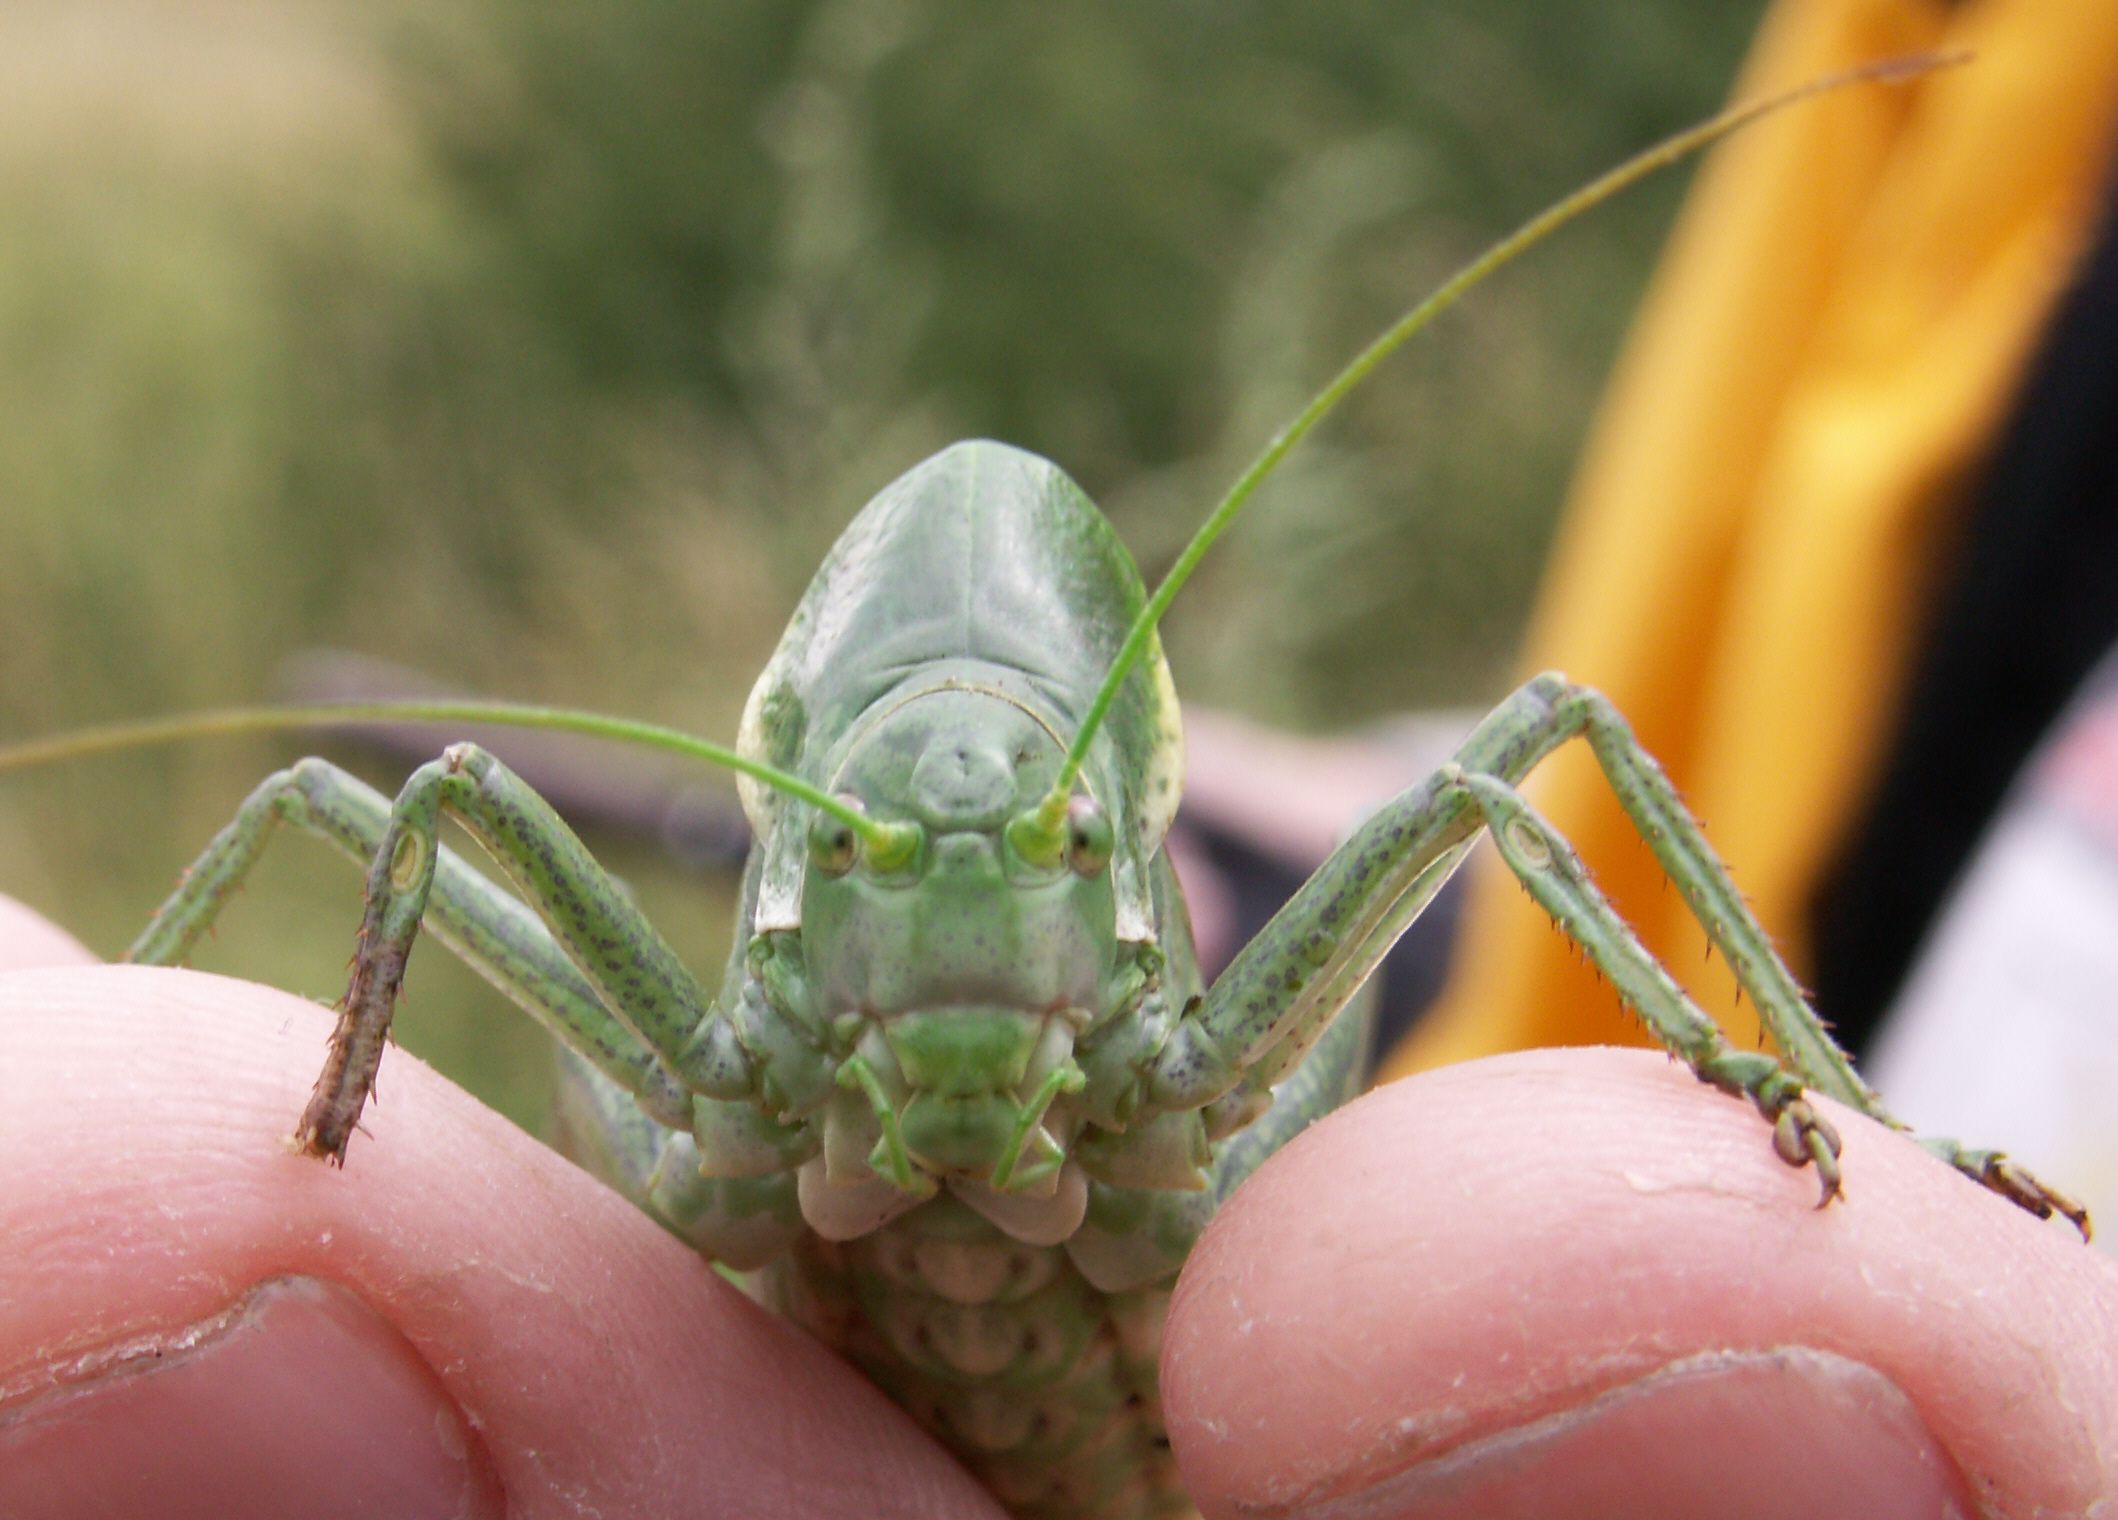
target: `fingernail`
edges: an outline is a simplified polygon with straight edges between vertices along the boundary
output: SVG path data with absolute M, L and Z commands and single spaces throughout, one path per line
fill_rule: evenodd
M 281 1279 L 262 1285 L 213 1321 L 112 1351 L 84 1375 L 0 1409 L 0 1514 L 18 1520 L 119 1516 L 148 1520 L 270 1520 L 384 1516 L 415 1520 L 478 1520 L 505 1515 L 504 1499 L 483 1445 L 430 1367 L 395 1328 L 344 1288 L 312 1279 Z
M 1484 1520 L 1564 1514 L 1576 1520 L 1639 1520 L 1660 1515 L 1768 1520 L 1812 1520 L 1819 1514 L 1860 1515 L 1875 1520 L 1972 1516 L 1977 1510 L 1961 1473 L 1934 1440 L 1904 1391 L 1872 1367 L 1808 1347 L 1753 1353 L 1718 1353 L 1684 1360 L 1572 1410 L 1471 1443 L 1350 1494 L 1296 1512 L 1312 1520 L 1428 1520 L 1474 1515 Z

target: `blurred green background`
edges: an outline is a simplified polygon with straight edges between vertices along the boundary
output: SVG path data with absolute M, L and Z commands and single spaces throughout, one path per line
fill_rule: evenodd
M 1003 4 L 990 0 L 442 0 L 412 8 L 322 0 L 18 0 L 0 9 L 0 737 L 271 695 L 283 659 L 317 645 L 369 652 L 493 695 L 591 706 L 725 736 L 808 573 L 849 515 L 887 479 L 956 437 L 995 435 L 1056 458 L 1103 504 L 1152 577 L 1271 428 L 1412 297 L 1531 210 L 1722 99 L 1760 6 L 1680 0 Z M 1677 176 L 1606 208 L 1485 290 L 1377 378 L 1284 473 L 1180 602 L 1167 633 L 1180 691 L 1281 725 L 1329 730 L 1411 706 L 1497 699 L 1580 432 L 1683 185 Z M 113 955 L 253 783 L 299 744 L 221 741 L 0 779 L 0 883 Z M 315 842 L 291 839 L 269 856 L 200 963 L 333 998 L 358 920 L 357 875 Z M 414 963 L 404 1040 L 527 1123 L 540 1112 L 544 1061 L 521 1021 L 437 950 Z M 682 949 L 716 976 L 729 902 L 639 841 L 590 835 Z M 401 769 L 355 759 L 386 790 Z

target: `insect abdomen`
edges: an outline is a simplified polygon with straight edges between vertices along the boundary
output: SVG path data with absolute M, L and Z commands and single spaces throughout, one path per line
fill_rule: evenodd
M 788 1265 L 784 1308 L 839 1348 L 958 1455 L 1017 1515 L 1057 1520 L 1132 1520 L 1186 1512 L 1162 1425 L 1155 1381 L 1168 1284 L 1112 1295 L 1091 1287 L 1060 1247 L 1030 1246 L 1012 1239 L 946 1195 L 860 1240 L 834 1245 L 806 1236 Z

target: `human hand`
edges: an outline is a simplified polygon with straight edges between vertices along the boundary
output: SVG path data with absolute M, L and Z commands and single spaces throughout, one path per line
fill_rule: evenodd
M 1207 1513 L 1280 1513 L 1333 1497 L 1339 1514 L 1940 1514 L 1939 1497 L 1980 1496 L 1998 1513 L 2077 1512 L 2112 1485 L 2097 1463 L 2118 1447 L 2118 1272 L 1872 1128 L 1847 1118 L 1849 1201 L 1816 1213 L 1810 1181 L 1775 1160 L 1752 1113 L 1640 1053 L 1569 1052 L 1509 1058 L 1399 1084 L 1318 1127 L 1244 1189 L 1195 1255 L 1173 1307 L 1164 1375 L 1178 1455 Z M 230 1483 L 284 1484 L 248 1512 L 326 1514 L 334 1498 L 414 1515 L 413 1483 L 439 1513 L 572 1513 L 592 1502 L 606 1515 L 993 1513 L 948 1460 L 815 1345 L 750 1306 L 634 1211 L 401 1055 L 354 1167 L 333 1173 L 278 1146 L 312 1074 L 324 1016 L 298 999 L 218 978 L 112 967 L 24 974 L 0 982 L 0 1232 L 0 1377 L 0 1514 L 78 1513 L 7 1489 L 41 1472 L 111 1493 L 130 1441 L 173 1468 L 123 1513 L 242 1515 Z M 165 1349 L 245 1303 L 250 1314 L 147 1379 L 114 1375 L 112 1348 Z M 0 915 L 0 940 L 45 961 L 78 948 Z M 56 1423 L 55 1375 L 119 1397 Z M 1513 1486 L 1513 1509 L 1461 1486 L 1481 1476 Z M 30 1430 L 44 1467 L 6 1455 Z M 1566 1414 L 1601 1396 L 1602 1423 Z
M 20 1520 L 111 1514 L 138 1520 L 462 1516 L 987 1516 L 1000 1512 L 955 1463 L 869 1385 L 798 1330 L 758 1308 L 635 1209 L 401 1052 L 392 1053 L 350 1167 L 335 1171 L 284 1146 L 319 1064 L 329 1013 L 291 996 L 221 976 L 100 965 L 58 931 L 0 899 L 0 965 L 48 967 L 0 974 L 0 1515 Z

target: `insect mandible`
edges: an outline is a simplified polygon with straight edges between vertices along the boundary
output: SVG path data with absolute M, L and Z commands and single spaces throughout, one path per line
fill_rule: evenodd
M 1785 1162 L 1817 1169 L 1824 1203 L 1839 1190 L 1838 1139 L 1804 1094 L 1810 1088 L 1893 1123 L 1826 1032 L 1661 771 L 1602 697 L 1552 674 L 1528 682 L 1480 725 L 1451 762 L 1374 813 L 1210 987 L 1203 985 L 1163 837 L 1177 804 L 1182 747 L 1176 701 L 1155 629 L 1177 590 L 1277 462 L 1390 352 L 1487 273 L 1587 206 L 1790 95 L 1684 132 L 1573 195 L 1483 256 L 1378 339 L 1265 448 L 1151 596 L 1102 515 L 1055 465 L 999 443 L 963 443 L 912 469 L 866 507 L 828 556 L 752 695 L 735 753 L 639 725 L 466 704 L 272 711 L 95 734 L 0 753 L 0 766 L 221 727 L 275 727 L 381 715 L 538 723 L 677 747 L 739 770 L 755 835 L 732 957 L 717 986 L 698 981 L 554 812 L 486 750 L 458 744 L 416 771 L 393 802 L 318 758 L 270 776 L 209 846 L 128 953 L 139 963 L 182 961 L 282 821 L 322 835 L 369 866 L 359 948 L 325 1069 L 296 1133 L 310 1153 L 341 1163 L 373 1085 L 413 942 L 428 928 L 567 1043 L 563 1125 L 580 1157 L 714 1260 L 783 1279 L 787 1302 L 845 1305 L 811 1320 L 1026 1516 L 1156 1515 L 1181 1505 L 1155 1395 L 1157 1328 L 1172 1280 L 1216 1206 L 1269 1153 L 1357 1085 L 1367 1029 L 1348 1009 L 1371 971 L 1482 833 L 1664 1044 L 1703 1080 L 1756 1106 Z M 1735 1049 L 1648 954 L 1516 787 L 1545 754 L 1577 736 L 1589 742 L 1613 789 L 1761 1011 L 1781 1054 Z M 1994 1153 L 1932 1140 L 1941 1158 L 2035 1213 L 2081 1211 Z M 508 895 L 440 845 L 443 813 L 469 828 L 522 896 Z

